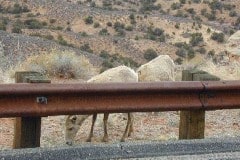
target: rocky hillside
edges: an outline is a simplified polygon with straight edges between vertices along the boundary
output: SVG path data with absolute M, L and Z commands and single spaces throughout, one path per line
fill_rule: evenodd
M 103 70 L 122 64 L 135 68 L 144 63 L 161 54 L 168 54 L 174 59 L 176 64 L 200 63 L 204 60 L 211 60 L 215 63 L 220 63 L 232 54 L 226 51 L 226 43 L 229 37 L 237 31 L 240 27 L 240 5 L 237 0 L 154 0 L 127 0 L 123 1 L 117 0 L 46 0 L 0 0 L 0 31 L 0 40 L 3 45 L 5 62 L 2 67 L 11 66 L 19 62 L 24 61 L 27 57 L 44 52 L 47 52 L 53 48 L 63 50 L 71 50 L 75 52 L 79 55 L 82 54 L 89 58 L 91 63 Z

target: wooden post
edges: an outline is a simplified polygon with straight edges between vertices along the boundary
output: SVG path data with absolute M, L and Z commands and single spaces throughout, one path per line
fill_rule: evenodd
M 180 114 L 180 118 L 179 135 L 179 139 L 200 139 L 204 138 L 205 120 L 205 111 L 203 110 L 197 110 L 195 111 L 181 111 Z M 182 73 L 182 80 L 185 81 L 216 81 L 220 80 L 219 78 L 204 71 L 195 70 L 191 71 L 187 70 L 184 70 Z
M 14 149 L 19 148 L 29 148 L 40 147 L 41 126 L 41 117 L 18 117 L 15 119 L 14 128 L 14 136 L 13 147 Z M 15 83 L 48 83 L 52 82 L 50 80 L 46 80 L 44 76 L 41 74 L 37 72 L 16 72 L 15 75 Z

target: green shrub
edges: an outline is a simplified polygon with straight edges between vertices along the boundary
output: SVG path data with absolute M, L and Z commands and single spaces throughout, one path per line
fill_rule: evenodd
M 25 12 L 29 12 L 30 11 L 27 6 L 20 6 L 20 4 L 16 3 L 15 3 L 13 7 L 14 8 L 10 8 L 6 11 L 9 13 L 15 14 L 19 14 Z
M 79 32 L 80 35 L 84 37 L 87 37 L 89 35 L 85 32 Z
M 216 41 L 220 43 L 223 43 L 224 41 L 224 35 L 225 34 L 221 33 L 214 32 L 213 34 L 212 32 L 211 39 Z
M 112 22 L 107 22 L 107 26 L 112 27 Z
M 29 29 L 39 29 L 43 28 L 43 24 L 41 22 L 36 19 L 29 19 L 24 21 L 24 25 Z
M 217 0 L 214 0 L 208 4 L 211 9 L 214 10 L 220 10 L 221 11 L 223 7 L 223 6 L 222 2 Z
M 191 34 L 190 42 L 189 43 L 193 46 L 197 46 L 200 42 L 204 42 L 203 41 L 202 33 L 195 33 Z
M 22 28 L 24 28 L 24 25 L 22 21 L 21 20 L 17 20 L 13 25 L 12 29 L 12 33 L 22 33 Z
M 128 24 L 125 28 L 125 30 L 130 31 L 132 31 L 133 30 L 133 26 L 129 25 Z
M 180 66 L 183 62 L 183 59 L 179 57 L 174 61 L 177 65 L 178 63 Z
M 32 33 L 34 34 L 30 34 L 30 36 L 34 36 L 44 38 L 49 40 L 53 40 L 55 38 L 51 35 L 42 35 L 39 33 Z
M 113 64 L 107 60 L 104 60 L 102 64 L 103 67 L 106 68 L 113 68 Z
M 96 7 L 96 3 L 95 2 L 91 2 L 90 5 L 90 7 Z
M 6 25 L 4 23 L 0 22 L 0 30 L 2 30 L 6 31 Z
M 119 29 L 124 29 L 125 28 L 125 24 L 119 22 L 115 22 L 114 24 L 114 28 L 117 32 Z
M 155 10 L 159 10 L 161 7 L 160 3 L 159 5 L 155 5 L 156 0 L 140 0 L 141 4 L 140 10 L 138 10 L 142 13 L 143 13 Z
M 52 24 L 56 22 L 56 19 L 51 19 L 48 21 Z
M 96 28 L 100 27 L 100 23 L 99 22 L 95 22 L 94 24 L 94 28 Z
M 80 47 L 81 50 L 91 53 L 93 53 L 93 51 L 90 47 L 88 43 L 85 44 Z
M 171 4 L 171 9 L 173 10 L 180 9 L 182 7 L 181 3 L 176 2 Z
M 202 0 L 190 0 L 194 3 L 201 3 Z
M 209 57 L 213 57 L 215 54 L 215 50 L 212 50 L 207 53 Z
M 181 4 L 185 4 L 186 2 L 186 0 L 179 0 L 179 1 Z
M 104 28 L 99 31 L 99 35 L 104 36 L 110 35 L 109 34 L 109 33 L 107 29 L 105 28 Z
M 157 52 L 155 50 L 148 48 L 150 49 L 147 49 L 144 53 L 144 58 L 149 61 L 157 57 Z
M 132 12 L 129 16 L 130 20 L 135 20 L 135 16 Z
M 237 16 L 237 12 L 235 11 L 230 11 L 229 14 L 230 17 L 234 17 Z
M 195 10 L 192 8 L 188 8 L 186 11 L 191 14 L 196 14 Z
M 121 28 L 117 30 L 117 34 L 115 35 L 123 37 L 126 35 L 126 32 L 122 29 Z
M 105 59 L 108 59 L 110 56 L 110 54 L 106 51 L 102 50 L 100 54 L 100 58 L 101 57 Z
M 32 13 L 28 13 L 27 16 L 28 17 L 34 17 L 36 16 Z
M 92 24 L 93 22 L 93 17 L 91 16 L 86 17 L 84 20 L 86 25 L 87 24 Z

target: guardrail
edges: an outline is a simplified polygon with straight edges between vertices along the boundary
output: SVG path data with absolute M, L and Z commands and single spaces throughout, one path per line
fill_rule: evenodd
M 108 113 L 137 112 L 180 111 L 190 111 L 194 113 L 197 118 L 193 121 L 192 116 L 181 114 L 181 120 L 179 134 L 179 139 L 204 138 L 204 114 L 199 117 L 197 114 L 205 112 L 205 110 L 232 109 L 240 108 L 240 81 L 195 81 L 173 82 L 138 83 L 121 83 L 99 84 L 88 84 L 84 83 L 74 84 L 50 84 L 45 80 L 42 81 L 27 77 L 24 81 L 33 83 L 11 84 L 0 84 L 0 117 L 21 117 L 16 120 L 15 127 L 14 148 L 37 147 L 40 145 L 40 139 L 41 117 L 45 116 L 77 114 Z
M 131 112 L 148 112 L 167 111 L 190 110 L 197 110 L 201 109 L 206 110 L 231 109 L 240 108 L 240 81 L 214 81 L 204 82 L 196 81 L 186 82 L 166 82 L 144 83 L 122 83 L 100 84 L 88 84 L 84 83 L 74 84 L 10 84 L 0 85 L 0 117 L 34 116 L 46 116 L 59 115 L 78 114 L 101 113 L 112 112 L 110 113 Z

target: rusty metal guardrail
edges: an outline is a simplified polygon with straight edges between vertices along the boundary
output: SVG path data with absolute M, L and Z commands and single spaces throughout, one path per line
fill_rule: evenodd
M 84 83 L 80 84 L 28 84 L 24 83 L 20 84 L 8 84 L 0 85 L 0 117 L 37 116 L 63 115 L 74 114 L 103 113 L 107 112 L 111 113 L 118 112 L 142 112 L 165 111 L 188 110 L 196 110 L 201 109 L 206 110 L 229 109 L 240 108 L 240 81 L 219 81 L 215 82 L 211 81 L 207 82 L 208 81 L 189 81 L 187 82 L 167 82 L 145 83 L 119 83 L 97 84 L 88 84 Z

